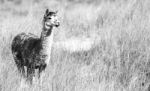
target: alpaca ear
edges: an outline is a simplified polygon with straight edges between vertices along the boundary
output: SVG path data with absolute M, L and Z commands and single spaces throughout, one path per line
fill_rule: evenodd
M 44 16 L 44 20 L 46 18 L 49 12 L 49 9 L 46 9 Z
M 49 12 L 49 9 L 46 9 L 45 15 L 46 13 L 46 16 Z

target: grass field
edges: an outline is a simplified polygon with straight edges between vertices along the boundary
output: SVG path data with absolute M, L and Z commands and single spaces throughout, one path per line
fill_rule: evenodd
M 150 0 L 0 0 L 0 91 L 150 91 Z M 58 10 L 58 14 L 60 19 L 60 27 L 55 30 L 54 42 L 51 55 L 51 59 L 50 63 L 46 69 L 43 77 L 42 86 L 36 83 L 32 85 L 27 85 L 23 79 L 21 79 L 11 53 L 11 48 L 10 50 L 12 39 L 19 33 L 24 32 L 29 33 L 33 33 L 39 36 L 42 30 L 42 17 L 47 7 L 51 10 Z

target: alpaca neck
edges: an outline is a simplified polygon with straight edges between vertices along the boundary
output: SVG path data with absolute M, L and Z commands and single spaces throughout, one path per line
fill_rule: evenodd
M 43 30 L 41 34 L 41 42 L 42 48 L 41 53 L 42 55 L 46 55 L 46 61 L 45 59 L 46 64 L 48 64 L 50 60 L 51 46 L 52 48 L 53 39 L 53 35 L 54 35 L 52 31 L 53 27 L 49 27 L 51 28 L 46 29 L 48 28 L 43 28 Z

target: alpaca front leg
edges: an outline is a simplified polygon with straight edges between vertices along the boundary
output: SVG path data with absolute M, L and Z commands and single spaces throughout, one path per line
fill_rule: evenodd
M 23 77 L 25 78 L 26 77 L 25 74 L 25 70 L 24 66 L 21 66 L 21 70 L 20 71 Z
M 39 68 L 38 77 L 40 85 L 42 85 L 43 79 L 42 75 L 43 77 L 42 71 L 44 71 L 46 67 L 46 63 L 45 65 L 41 65 Z
M 23 76 L 25 79 L 25 70 L 23 65 L 17 64 L 17 66 L 18 70 L 22 77 Z
M 40 65 L 39 68 L 38 74 L 38 78 L 40 78 L 40 76 L 41 72 L 45 70 L 46 66 L 46 64 L 42 65 Z
M 40 75 L 42 71 L 42 67 L 40 65 L 38 73 L 38 79 L 40 79 L 40 76 L 42 75 Z
M 33 67 L 27 67 L 27 81 L 31 83 L 29 84 L 32 84 L 33 78 L 35 71 Z

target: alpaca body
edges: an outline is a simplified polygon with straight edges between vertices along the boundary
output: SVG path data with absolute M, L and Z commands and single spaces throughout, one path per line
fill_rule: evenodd
M 41 41 L 41 39 L 34 35 L 22 33 L 20 34 L 18 34 L 14 39 L 12 45 L 12 51 L 15 61 L 16 64 L 19 70 L 22 74 L 24 76 L 25 76 L 24 67 L 25 65 L 27 68 L 27 76 L 31 75 L 32 74 L 34 75 L 35 70 L 33 69 L 39 69 L 39 75 L 40 77 L 40 72 L 45 69 L 46 65 L 47 65 L 45 61 L 48 60 L 50 60 L 50 54 L 44 52 L 44 50 L 48 50 L 50 51 L 48 47 L 50 47 L 50 45 L 46 47 L 43 49 L 42 43 L 45 41 Z M 31 73 L 29 71 L 30 69 Z
M 43 61 L 45 61 L 41 59 L 46 59 L 46 56 L 50 56 L 48 54 L 42 54 L 41 51 L 43 51 L 42 42 L 37 36 L 29 34 L 21 33 L 22 34 L 18 34 L 14 39 L 12 45 L 12 50 L 13 54 L 14 54 L 16 55 L 12 55 L 17 59 L 19 60 L 16 61 L 15 62 L 19 63 L 20 62 L 20 64 L 21 62 L 23 66 L 28 66 L 28 64 L 33 63 L 34 63 L 35 66 L 38 65 L 41 60 Z M 45 55 L 45 58 L 43 58 L 44 56 Z M 43 49 L 46 50 L 46 49 L 47 48 Z M 17 61 L 18 61 L 20 61 L 18 62 Z
M 59 25 L 59 21 L 57 19 L 56 12 L 49 12 L 49 10 L 47 9 L 44 16 L 43 22 L 43 26 L 42 30 L 41 35 L 42 36 L 38 37 L 33 34 L 27 34 L 23 33 L 19 34 L 13 39 L 11 47 L 12 53 L 16 64 L 19 71 L 22 75 L 24 77 L 26 77 L 25 73 L 25 69 L 24 68 L 26 65 L 27 69 L 27 81 L 28 79 L 31 83 L 35 72 L 35 69 L 38 69 L 38 77 L 40 77 L 40 73 L 44 70 L 49 63 L 50 59 L 51 49 L 53 41 L 53 34 L 54 36 L 52 29 L 53 31 L 53 27 L 58 27 Z

